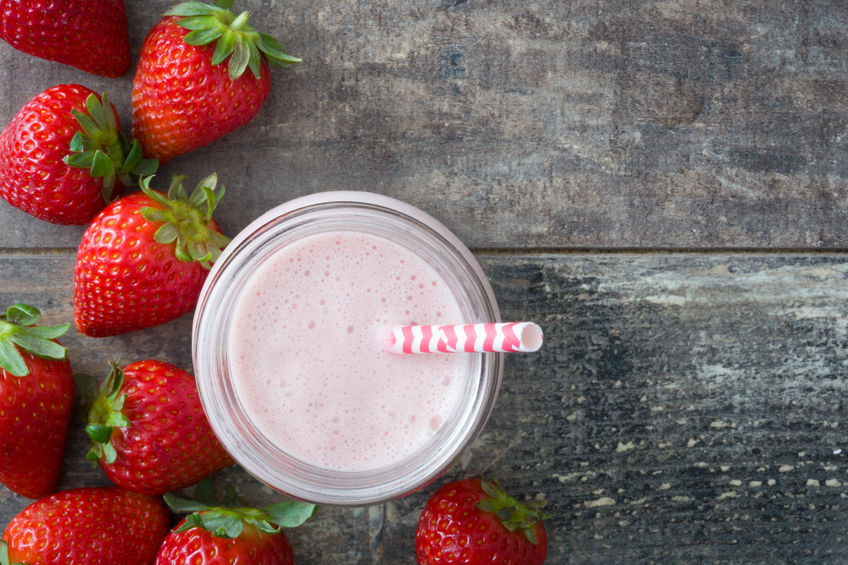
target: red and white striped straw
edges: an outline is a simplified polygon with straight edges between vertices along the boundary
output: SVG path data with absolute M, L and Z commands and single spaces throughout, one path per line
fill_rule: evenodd
M 542 346 L 543 332 L 537 324 L 530 322 L 510 322 L 508 323 L 491 323 L 440 325 L 417 325 L 399 326 L 392 328 L 388 350 L 394 353 L 419 353 L 488 352 L 535 352 Z

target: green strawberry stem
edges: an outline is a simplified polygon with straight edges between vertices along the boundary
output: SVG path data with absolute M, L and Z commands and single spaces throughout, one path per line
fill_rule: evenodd
M 121 412 L 126 396 L 121 390 L 123 385 L 124 373 L 115 362 L 110 362 L 111 371 L 101 384 L 96 394 L 92 395 L 90 391 L 93 387 L 93 379 L 86 375 L 76 375 L 75 379 L 84 396 L 91 398 L 93 396 L 87 411 L 87 423 L 85 430 L 91 441 L 91 447 L 86 456 L 87 460 L 95 462 L 102 458 L 108 463 L 113 463 L 117 457 L 117 453 L 111 442 L 111 435 L 114 428 L 129 426 L 129 421 Z
M 197 261 L 205 268 L 210 268 L 230 239 L 210 226 L 214 211 L 226 191 L 223 184 L 216 193 L 217 175 L 213 172 L 199 183 L 189 197 L 181 182 L 187 177 L 176 174 L 172 179 L 167 196 L 151 189 L 149 184 L 152 177 L 143 177 L 140 184 L 141 190 L 162 207 L 146 207 L 142 209 L 142 214 L 148 221 L 162 224 L 154 234 L 154 239 L 159 243 L 165 245 L 175 242 L 174 252 L 177 259 L 184 261 Z
M 142 176 L 152 175 L 158 169 L 158 160 L 143 158 L 141 144 L 136 140 L 130 141 L 119 128 L 106 92 L 100 99 L 92 93 L 85 100 L 85 112 L 72 109 L 72 113 L 82 129 L 74 134 L 70 142 L 70 153 L 63 158 L 63 162 L 70 166 L 87 169 L 93 178 L 103 178 L 102 193 L 104 200 L 111 201 L 117 179 L 126 187 L 133 187 L 139 185 L 137 179 Z
M 236 16 L 232 11 L 233 2 L 228 0 L 220 0 L 213 5 L 195 1 L 181 3 L 168 10 L 165 15 L 179 17 L 178 24 L 189 31 L 184 40 L 190 45 L 199 46 L 216 43 L 211 62 L 216 65 L 229 58 L 228 71 L 231 80 L 237 80 L 248 67 L 257 79 L 261 76 L 261 58 L 284 68 L 301 61 L 301 59 L 287 54 L 282 44 L 274 38 L 266 34 L 258 32 L 248 24 L 249 13 L 245 11 Z
M 527 540 L 535 546 L 538 542 L 535 532 L 535 525 L 551 516 L 542 513 L 541 509 L 546 505 L 545 501 L 536 501 L 521 503 L 506 493 L 497 481 L 491 481 L 480 480 L 482 490 L 491 498 L 482 499 L 477 505 L 478 509 L 496 514 L 507 529 L 511 532 L 521 530 Z
M 30 372 L 18 348 L 45 359 L 56 360 L 63 360 L 67 358 L 67 349 L 53 341 L 65 333 L 70 327 L 69 323 L 53 326 L 34 326 L 40 319 L 40 311 L 34 307 L 18 303 L 9 307 L 5 314 L 0 315 L 0 368 L 13 375 L 19 377 L 26 376 Z
M 178 498 L 169 492 L 164 495 L 165 503 L 176 513 L 190 513 L 183 524 L 175 531 L 180 532 L 196 527 L 204 529 L 219 537 L 235 539 L 242 533 L 245 524 L 250 525 L 267 534 L 277 534 L 284 528 L 292 528 L 302 525 L 316 512 L 317 506 L 313 504 L 299 501 L 289 500 L 281 502 L 262 508 L 244 506 L 237 498 L 233 489 L 228 485 L 225 500 L 221 502 L 215 501 L 211 488 L 211 482 L 207 479 L 199 483 L 195 491 L 195 500 Z

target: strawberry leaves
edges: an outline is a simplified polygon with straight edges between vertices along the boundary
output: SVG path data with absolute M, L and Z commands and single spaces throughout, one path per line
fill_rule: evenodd
M 85 428 L 86 433 L 91 441 L 91 447 L 86 456 L 87 460 L 94 462 L 104 458 L 107 463 L 114 463 L 117 458 L 117 453 L 111 442 L 111 435 L 114 428 L 129 426 L 129 421 L 121 412 L 126 396 L 122 391 L 124 373 L 116 363 L 112 362 L 110 373 L 100 386 L 96 393 L 92 392 L 95 386 L 92 378 L 86 375 L 78 375 L 74 378 L 84 397 L 90 400 L 87 418 L 88 423 Z
M 538 543 L 535 531 L 536 524 L 550 517 L 540 511 L 545 505 L 545 501 L 537 501 L 521 503 L 506 493 L 497 481 L 490 482 L 485 480 L 480 480 L 480 487 L 489 498 L 484 498 L 477 504 L 477 508 L 483 511 L 496 514 L 506 529 L 512 532 L 520 530 L 528 541 L 534 545 Z
M 42 358 L 54 360 L 63 360 L 67 358 L 67 349 L 53 341 L 69 330 L 70 324 L 65 324 L 53 326 L 35 326 L 41 315 L 39 310 L 31 306 L 19 303 L 9 307 L 5 314 L 0 315 L 0 368 L 13 375 L 19 377 L 27 375 L 29 370 L 18 348 Z
M 236 80 L 249 68 L 256 79 L 261 77 L 261 59 L 285 68 L 302 60 L 287 54 L 282 44 L 274 38 L 266 34 L 258 32 L 248 24 L 249 14 L 245 11 L 236 16 L 232 11 L 233 2 L 220 0 L 213 5 L 195 1 L 181 3 L 166 11 L 166 15 L 179 17 L 178 24 L 189 32 L 183 40 L 189 45 L 200 46 L 216 43 L 211 62 L 216 65 L 223 62 L 229 58 L 228 71 L 231 80 Z
M 162 224 L 153 235 L 156 242 L 165 245 L 174 243 L 174 256 L 181 261 L 196 261 L 208 270 L 230 240 L 218 231 L 210 227 L 214 211 L 226 191 L 223 185 L 216 191 L 217 175 L 213 172 L 198 184 L 190 196 L 186 193 L 183 183 L 185 176 L 177 175 L 173 177 L 166 196 L 150 188 L 149 184 L 152 177 L 146 177 L 141 180 L 141 190 L 157 203 L 157 207 L 150 206 L 142 209 L 142 214 L 148 221 Z
M 120 180 L 121 184 L 126 187 L 138 186 L 137 177 L 154 174 L 158 167 L 158 160 L 143 158 L 141 144 L 136 140 L 129 141 L 120 128 L 106 92 L 99 98 L 94 94 L 90 94 L 85 101 L 85 111 L 74 109 L 72 113 L 81 129 L 74 134 L 70 141 L 69 147 L 70 153 L 63 158 L 64 163 L 73 167 L 87 169 L 93 178 L 103 178 L 102 193 L 104 200 L 111 201 L 116 181 Z
M 196 528 L 204 529 L 218 537 L 234 539 L 239 537 L 246 526 L 250 526 L 264 533 L 273 535 L 281 532 L 282 528 L 292 528 L 302 525 L 318 510 L 315 504 L 291 500 L 284 501 L 262 508 L 255 508 L 242 505 L 232 488 L 228 485 L 224 501 L 216 501 L 212 493 L 210 481 L 205 480 L 198 484 L 194 493 L 195 500 L 177 498 L 171 493 L 164 494 L 165 503 L 176 513 L 190 513 L 176 532 L 181 532 Z

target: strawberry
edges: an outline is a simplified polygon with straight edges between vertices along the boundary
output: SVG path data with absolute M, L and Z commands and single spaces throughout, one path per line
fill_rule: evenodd
M 50 88 L 38 94 L 26 103 L 0 135 L 0 195 L 12 205 L 42 220 L 62 224 L 85 224 L 124 187 L 136 185 L 132 175 L 151 174 L 156 170 L 157 162 L 143 158 L 139 142 L 130 143 L 121 132 L 117 115 L 105 94 L 100 99 L 92 90 L 77 84 L 65 84 Z
M 281 66 L 288 66 L 301 60 L 285 53 L 283 46 L 274 38 L 254 30 L 248 23 L 248 12 L 242 12 L 237 18 L 231 10 L 233 1 L 219 0 L 215 6 L 198 2 L 183 2 L 166 12 L 164 17 L 154 26 L 143 43 L 133 83 L 132 96 L 133 133 L 144 147 L 145 154 L 165 162 L 179 155 L 208 144 L 248 122 L 255 116 L 271 91 L 268 62 Z M 220 64 L 229 59 L 227 66 Z
M 198 394 L 195 379 L 191 374 L 170 364 L 154 360 L 144 360 L 127 365 L 123 370 L 113 363 L 111 372 L 101 385 L 99 393 L 90 405 L 86 430 L 93 444 L 86 459 L 97 461 L 113 483 L 128 490 L 154 495 L 188 486 L 234 463 L 215 436 L 205 416 Z M 90 390 L 94 387 L 83 380 L 83 387 Z
M 229 242 L 211 216 L 224 191 L 223 186 L 215 193 L 217 177 L 214 173 L 201 181 L 189 198 L 185 193 L 182 176 L 174 176 L 167 196 L 149 188 L 150 176 L 141 180 L 141 191 L 123 197 L 107 206 L 91 223 L 85 232 L 79 246 L 75 271 L 74 300 L 75 322 L 80 332 L 95 337 L 114 335 L 157 325 L 181 316 L 193 309 L 211 263 L 220 255 L 221 248 Z
M 15 562 L 43 565 L 84 565 L 129 564 L 145 565 L 153 563 L 159 545 L 169 530 L 169 512 L 161 499 L 126 491 L 117 487 L 84 487 L 55 493 L 30 504 L 11 520 L 2 536 L 8 550 L 8 559 Z
M 87 72 L 108 77 L 122 76 L 130 67 L 130 57 L 126 14 L 123 0 L 0 0 L 0 37 L 18 50 L 34 56 L 70 65 Z
M 531 565 L 538 565 L 544 563 L 547 552 L 547 539 L 542 519 L 548 517 L 541 514 L 539 503 L 522 504 L 506 494 L 498 484 L 472 478 L 452 482 L 443 486 L 428 500 L 420 517 L 416 533 L 416 552 L 419 565 L 476 564 L 489 563 Z
M 69 324 L 54 326 L 34 326 L 40 318 L 40 312 L 35 308 L 22 304 L 14 304 L 0 318 L 0 454 L 0 481 L 14 492 L 30 498 L 37 498 L 53 491 L 59 480 L 73 405 L 74 386 L 71 368 L 67 358 L 67 349 L 54 341 L 68 330 Z
M 282 529 L 296 527 L 302 524 L 314 514 L 317 506 L 304 502 L 286 501 L 260 509 L 242 506 L 235 497 L 234 492 L 229 489 L 227 500 L 222 506 L 211 500 L 211 491 L 199 502 L 176 498 L 169 493 L 165 495 L 165 501 L 176 513 L 193 512 L 167 535 L 160 547 L 156 560 L 156 565 L 174 565 L 188 563 L 203 563 L 209 565 L 236 563 L 249 563 L 253 565 L 292 565 L 294 561 L 292 548 Z M 207 485 L 199 485 L 195 495 L 200 491 Z

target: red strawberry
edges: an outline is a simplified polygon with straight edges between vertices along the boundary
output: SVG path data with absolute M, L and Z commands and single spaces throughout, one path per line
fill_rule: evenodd
M 196 2 L 184 2 L 171 9 L 149 33 L 142 47 L 132 89 L 133 132 L 144 147 L 145 154 L 165 162 L 179 155 L 208 144 L 251 120 L 269 95 L 270 85 L 268 62 L 282 66 L 288 66 L 301 60 L 286 54 L 282 45 L 272 37 L 255 31 L 248 23 L 248 12 L 242 12 L 237 18 L 231 10 L 232 2 L 220 1 L 217 6 Z M 229 58 L 228 66 L 220 64 Z
M 37 498 L 53 491 L 59 480 L 73 405 L 74 388 L 71 368 L 67 358 L 67 350 L 54 341 L 68 330 L 69 324 L 54 326 L 33 326 L 41 318 L 38 309 L 22 304 L 10 306 L 5 315 L 0 315 L 0 455 L 0 481 L 14 492 L 30 498 Z
M 419 565 L 476 564 L 489 563 L 527 565 L 541 565 L 547 556 L 547 538 L 538 504 L 521 504 L 504 492 L 497 484 L 473 478 L 449 483 L 440 488 L 428 501 L 420 517 L 416 534 L 416 552 Z
M 110 77 L 122 76 L 130 67 L 130 58 L 126 14 L 123 0 L 0 0 L 0 37 L 17 49 L 31 55 L 69 65 L 94 74 Z
M 0 195 L 12 205 L 42 220 L 62 224 L 85 224 L 125 186 L 135 185 L 131 175 L 152 174 L 156 169 L 156 161 L 143 159 L 139 142 L 131 144 L 121 132 L 117 114 L 104 93 L 102 100 L 90 89 L 75 83 L 49 88 L 29 100 L 0 135 Z
M 157 549 L 169 528 L 169 513 L 161 499 L 126 491 L 116 487 L 86 487 L 59 492 L 35 502 L 23 509 L 6 527 L 3 538 L 8 548 L 8 557 L 13 562 L 47 565 L 153 564 Z
M 172 365 L 154 360 L 144 360 L 127 365 L 123 371 L 115 364 L 90 407 L 86 430 L 93 443 L 87 458 L 98 462 L 113 483 L 128 490 L 154 495 L 188 486 L 232 464 L 232 459 L 217 439 L 209 425 L 200 402 L 194 377 L 189 373 Z
M 176 527 L 163 541 L 156 559 L 156 565 L 174 565 L 188 563 L 203 563 L 207 565 L 238 563 L 249 563 L 253 565 L 292 565 L 294 561 L 292 548 L 281 528 L 291 528 L 299 526 L 311 517 L 316 509 L 315 505 L 296 501 L 286 501 L 261 509 L 242 506 L 235 498 L 231 490 L 225 505 L 218 505 L 210 500 L 198 502 L 176 498 L 168 493 L 164 499 L 175 513 L 193 512 Z
M 190 197 L 185 194 L 181 176 L 174 176 L 167 196 L 148 188 L 149 176 L 141 179 L 142 191 L 125 196 L 106 207 L 89 225 L 79 246 L 75 271 L 74 306 L 76 327 L 84 334 L 96 337 L 114 335 L 157 325 L 181 316 L 193 309 L 211 264 L 229 240 L 221 234 L 212 214 L 224 191 L 223 185 L 216 194 L 217 175 L 213 174 L 201 181 Z

